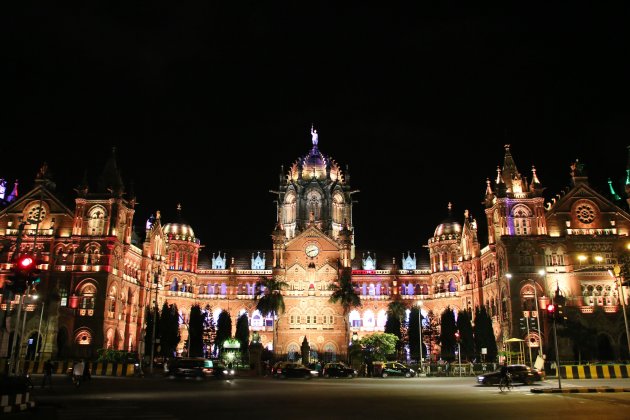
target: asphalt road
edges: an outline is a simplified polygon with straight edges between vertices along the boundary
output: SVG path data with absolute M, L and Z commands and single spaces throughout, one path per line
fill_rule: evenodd
M 454 418 L 487 420 L 496 418 L 523 419 L 555 418 L 591 419 L 628 419 L 630 408 L 630 393 L 582 394 L 531 394 L 531 387 L 557 387 L 557 381 L 550 380 L 531 386 L 517 386 L 513 391 L 501 393 L 496 387 L 476 386 L 474 377 L 460 378 L 366 378 L 344 379 L 280 380 L 268 378 L 239 378 L 228 381 L 211 380 L 199 382 L 192 380 L 170 380 L 166 378 L 95 378 L 75 389 L 65 377 L 55 376 L 53 390 L 35 388 L 34 398 L 40 408 L 30 413 L 12 414 L 6 418 L 27 419 L 131 419 L 191 419 L 201 417 L 223 419 L 338 419 L 372 419 L 387 420 L 397 418 L 449 419 Z M 630 386 L 630 380 L 563 380 L 563 386 Z

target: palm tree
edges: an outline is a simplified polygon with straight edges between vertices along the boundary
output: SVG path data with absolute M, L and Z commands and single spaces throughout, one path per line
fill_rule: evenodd
M 331 284 L 330 288 L 333 292 L 329 299 L 332 304 L 340 303 L 343 309 L 346 337 L 345 343 L 349 343 L 349 321 L 348 316 L 351 310 L 354 308 L 363 306 L 362 305 L 360 298 L 352 284 L 351 273 L 349 269 L 342 269 L 338 283 Z
M 255 297 L 257 301 L 256 308 L 265 318 L 271 314 L 273 317 L 273 330 L 272 334 L 273 346 L 273 352 L 275 353 L 276 348 L 275 344 L 276 340 L 277 326 L 276 316 L 285 312 L 285 305 L 281 290 L 289 285 L 285 282 L 272 277 L 268 278 L 262 276 L 256 286 L 256 292 Z

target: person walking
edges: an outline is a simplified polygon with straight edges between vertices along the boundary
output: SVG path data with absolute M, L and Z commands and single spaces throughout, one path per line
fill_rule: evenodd
M 81 380 L 83 376 L 85 365 L 83 360 L 81 360 L 75 364 L 73 368 L 73 380 L 74 384 L 78 387 L 80 384 Z
M 45 388 L 46 384 L 48 383 L 49 388 L 52 389 L 52 378 L 53 366 L 52 361 L 48 360 L 44 363 L 43 372 L 43 378 L 41 388 Z

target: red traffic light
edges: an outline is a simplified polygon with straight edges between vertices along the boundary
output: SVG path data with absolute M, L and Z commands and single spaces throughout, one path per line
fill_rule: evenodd
M 555 305 L 551 304 L 550 303 L 547 307 L 547 311 L 549 314 L 553 314 L 555 311 Z
M 460 334 L 459 332 L 455 332 L 455 338 L 458 342 L 460 338 Z
M 32 268 L 34 264 L 34 261 L 32 257 L 28 256 L 23 256 L 19 258 L 18 263 L 19 268 L 25 270 Z

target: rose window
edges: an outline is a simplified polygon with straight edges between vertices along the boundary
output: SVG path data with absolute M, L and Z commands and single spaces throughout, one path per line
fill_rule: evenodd
M 591 206 L 586 204 L 581 204 L 576 209 L 576 215 L 578 220 L 583 223 L 588 224 L 592 222 L 595 218 L 595 210 Z

